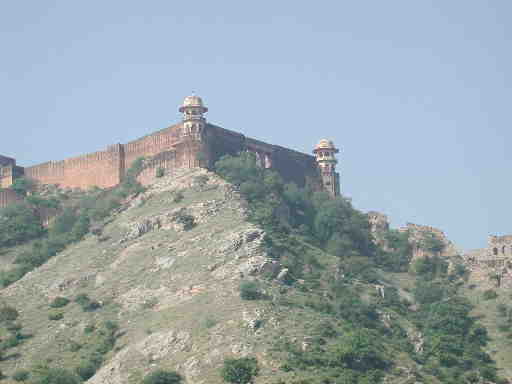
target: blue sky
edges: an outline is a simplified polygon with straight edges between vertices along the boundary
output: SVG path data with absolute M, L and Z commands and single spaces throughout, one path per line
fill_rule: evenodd
M 360 210 L 378 210 L 388 214 L 394 227 L 409 221 L 439 227 L 463 249 L 485 246 L 488 234 L 512 233 L 510 222 L 512 147 L 511 121 L 512 72 L 512 1 L 317 1 L 313 2 L 281 1 L 234 2 L 230 1 L 92 1 L 31 1 L 3 2 L 0 6 L 0 154 L 16 157 L 22 166 L 99 150 L 110 144 L 130 140 L 179 121 L 178 104 L 193 91 L 202 96 L 210 109 L 208 120 L 258 139 L 308 152 L 320 138 L 330 138 L 342 149 L 339 156 L 342 190 Z

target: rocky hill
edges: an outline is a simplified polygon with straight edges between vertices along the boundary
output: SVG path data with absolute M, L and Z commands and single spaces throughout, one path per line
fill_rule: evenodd
M 5 383 L 23 381 L 20 372 L 31 372 L 26 381 L 34 381 L 38 370 L 59 367 L 78 374 L 88 383 L 101 384 L 141 383 L 148 374 L 158 369 L 176 371 L 189 383 L 224 383 L 221 371 L 226 358 L 255 357 L 259 368 L 255 383 L 435 383 L 498 382 L 493 362 L 484 350 L 488 350 L 485 329 L 472 317 L 460 291 L 469 289 L 462 274 L 450 273 L 442 259 L 390 268 L 399 252 L 396 246 L 384 251 L 367 244 L 362 232 L 346 227 L 347 239 L 341 234 L 327 238 L 325 245 L 306 234 L 303 226 L 292 224 L 286 235 L 269 234 L 269 225 L 255 213 L 255 207 L 263 210 L 251 189 L 235 186 L 215 174 L 202 169 L 192 169 L 159 178 L 143 192 L 128 197 L 81 240 L 73 243 L 43 264 L 1 290 L 2 308 L 15 308 L 19 314 L 14 323 L 5 321 L 0 332 L 4 352 L 0 363 Z M 2 250 L 2 270 L 9 270 L 28 244 Z M 275 211 L 289 222 L 294 222 L 294 206 L 275 203 Z M 364 228 L 360 214 L 347 208 L 347 218 Z M 453 335 L 443 327 L 449 322 L 460 322 Z M 359 248 L 346 244 L 359 236 Z M 7 345 L 13 334 L 18 341 Z M 498 365 L 509 364 L 505 357 Z M 296 211 L 304 217 L 303 207 Z M 458 350 L 450 347 L 456 341 Z

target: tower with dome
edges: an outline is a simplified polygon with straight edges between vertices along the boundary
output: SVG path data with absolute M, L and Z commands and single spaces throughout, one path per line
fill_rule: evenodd
M 339 174 L 336 170 L 337 161 L 336 155 L 340 151 L 335 146 L 332 140 L 322 139 L 316 146 L 313 151 L 315 155 L 319 170 L 321 175 L 323 187 L 327 192 L 333 196 L 337 196 L 340 195 L 340 185 Z

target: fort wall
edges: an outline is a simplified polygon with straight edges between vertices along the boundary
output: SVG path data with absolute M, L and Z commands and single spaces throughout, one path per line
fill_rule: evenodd
M 134 161 L 141 157 L 148 159 L 142 172 L 137 179 L 143 184 L 148 184 L 153 181 L 159 168 L 168 173 L 177 168 L 212 167 L 219 158 L 226 154 L 234 155 L 243 151 L 250 151 L 256 154 L 259 163 L 262 167 L 276 169 L 286 182 L 293 182 L 302 187 L 308 185 L 320 190 L 322 183 L 315 157 L 293 150 L 263 142 L 208 123 L 202 132 L 192 134 L 182 132 L 183 124 L 177 124 L 128 143 L 111 145 L 105 150 L 59 161 L 52 161 L 20 169 L 24 172 L 25 176 L 42 184 L 53 184 L 63 188 L 74 188 L 87 189 L 92 187 L 109 188 L 119 184 Z M 0 175 L 3 189 L 12 185 L 14 177 L 9 169 L 14 169 L 15 159 L 0 156 Z
M 112 187 L 118 184 L 121 179 L 121 166 L 123 154 L 121 145 L 114 145 L 109 147 L 106 151 L 101 151 L 56 162 L 53 161 L 25 168 L 25 176 L 37 181 L 42 184 L 57 184 L 63 188 L 77 188 L 86 189 L 95 186 L 106 188 Z
M 310 155 L 286 148 L 266 143 L 262 141 L 247 137 L 239 133 L 209 124 L 207 134 L 208 148 L 203 152 L 208 155 L 210 167 L 222 156 L 226 154 L 234 155 L 242 151 L 249 151 L 255 153 L 260 165 L 265 168 L 271 168 L 277 171 L 283 178 L 287 182 L 293 182 L 301 187 L 308 185 L 316 189 L 321 189 L 321 181 L 315 157 Z
M 11 204 L 18 202 L 22 200 L 22 198 L 17 195 L 13 190 L 9 189 L 1 189 L 0 192 L 0 209 L 5 207 Z

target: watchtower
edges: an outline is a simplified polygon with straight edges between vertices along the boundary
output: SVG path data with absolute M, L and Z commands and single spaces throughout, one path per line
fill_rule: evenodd
M 183 124 L 181 133 L 181 137 L 189 137 L 198 140 L 202 140 L 204 129 L 206 124 L 206 120 L 203 114 L 209 110 L 205 107 L 201 98 L 195 95 L 192 95 L 185 98 L 182 105 L 179 110 L 183 115 Z
M 338 162 L 336 158 L 336 154 L 339 153 L 339 149 L 337 149 L 332 141 L 324 139 L 322 138 L 313 151 L 315 155 L 318 166 L 320 170 L 324 189 L 332 196 L 336 196 L 340 195 L 340 188 L 339 173 L 336 172 L 336 166 Z

